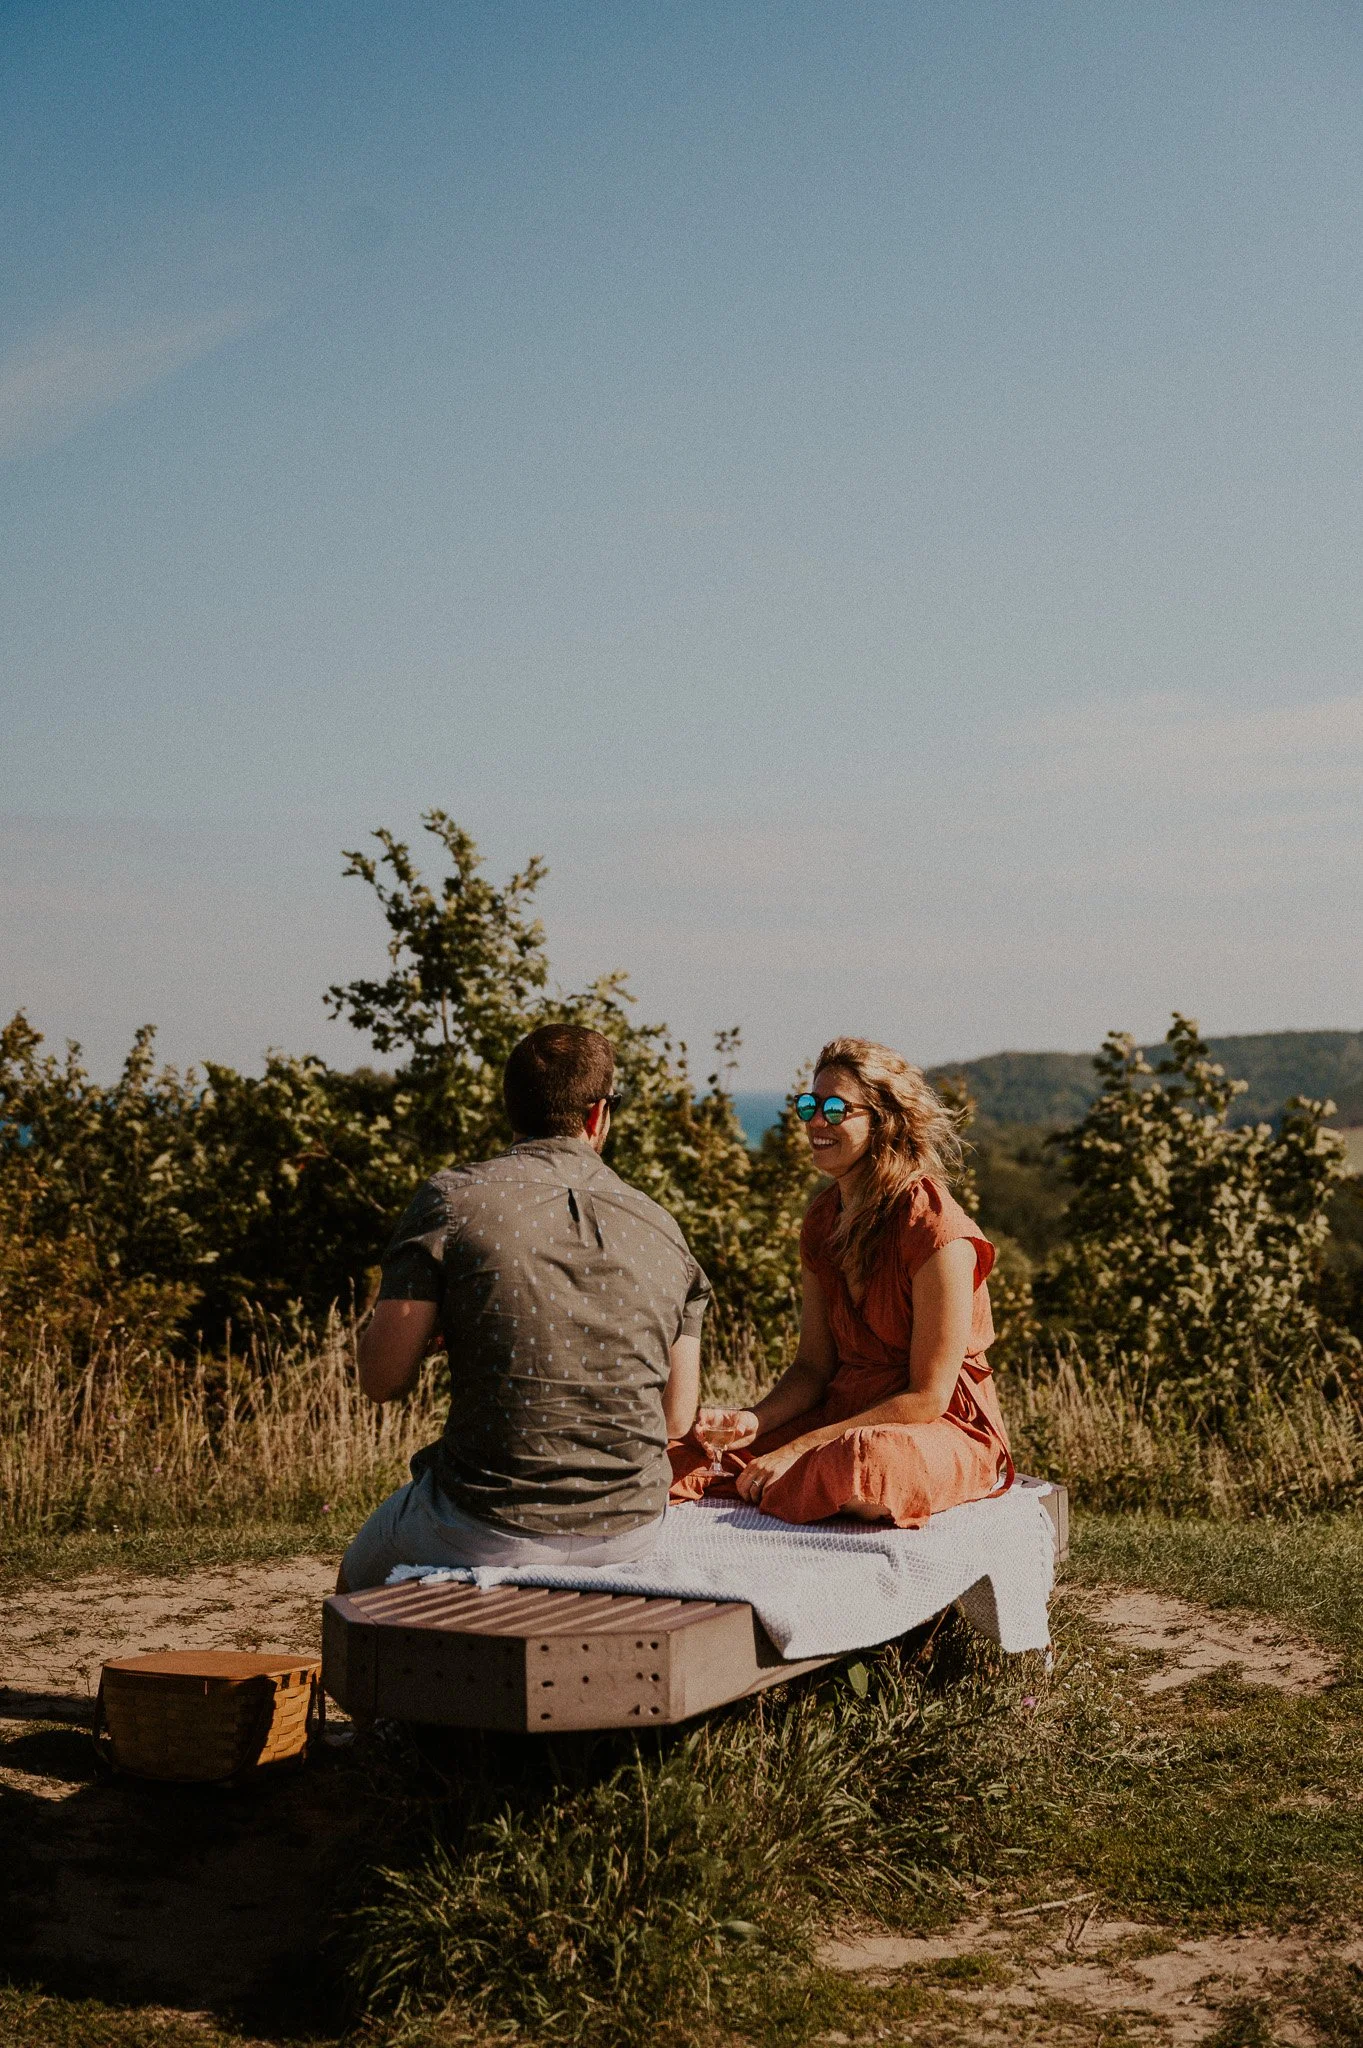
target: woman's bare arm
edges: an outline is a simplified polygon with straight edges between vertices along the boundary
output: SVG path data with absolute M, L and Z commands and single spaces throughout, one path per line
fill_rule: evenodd
M 910 1348 L 909 1389 L 843 1421 L 815 1431 L 799 1440 L 802 1451 L 835 1440 L 849 1429 L 881 1423 L 931 1422 L 940 1418 L 949 1403 L 960 1372 L 970 1335 L 976 1262 L 974 1242 L 963 1239 L 948 1243 L 927 1260 L 912 1282 L 914 1318 Z
M 829 1323 L 827 1304 L 819 1282 L 809 1271 L 804 1271 L 800 1338 L 795 1358 L 770 1392 L 750 1411 L 758 1425 L 754 1435 L 764 1433 L 809 1412 L 820 1404 L 837 1367 L 836 1351 Z

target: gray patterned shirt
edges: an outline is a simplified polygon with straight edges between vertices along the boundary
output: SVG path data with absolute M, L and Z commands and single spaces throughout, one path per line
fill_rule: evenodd
M 672 1216 L 608 1168 L 585 1139 L 556 1137 L 522 1142 L 498 1159 L 438 1173 L 422 1185 L 398 1226 L 384 1259 L 380 1298 L 437 1302 L 448 1351 L 452 1399 L 444 1436 L 411 1460 L 414 1475 L 431 1468 L 441 1489 L 459 1508 L 495 1526 L 526 1534 L 622 1535 L 662 1514 L 670 1481 L 663 1403 L 671 1346 L 681 1334 L 699 1335 L 711 1288 Z

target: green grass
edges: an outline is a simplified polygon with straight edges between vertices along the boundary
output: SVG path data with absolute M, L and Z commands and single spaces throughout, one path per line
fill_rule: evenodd
M 1355 2048 L 1363 2038 L 1363 1964 L 1335 1960 L 1324 1964 L 1309 1973 L 1300 1993 L 1300 2008 L 1320 2040 L 1331 2048 Z
M 1253 1927 L 1345 1929 L 1363 1888 L 1363 1815 L 1348 1793 L 1363 1777 L 1363 1689 L 1352 1676 L 1319 1697 L 1292 1698 L 1221 1673 L 1178 1693 L 1147 1699 L 1080 1614 L 1058 1621 L 1056 1673 L 1049 1686 L 950 1627 L 915 1657 L 891 1649 L 866 1659 L 872 1679 L 863 1701 L 843 1679 L 808 1685 L 799 1701 L 741 1705 L 694 1737 L 614 1756 L 601 1746 L 583 1776 L 536 1787 L 488 1762 L 453 1762 L 347 1933 L 360 2001 L 373 2016 L 441 2009 L 516 2020 L 528 2037 L 624 2044 L 701 2035 L 717 2002 L 750 2038 L 804 2040 L 829 2027 L 829 1997 L 894 2024 L 929 1987 L 922 1977 L 894 1992 L 834 1985 L 808 1965 L 811 1933 L 841 1913 L 917 1927 L 1083 1888 L 1095 1891 L 1105 1913 L 1184 1933 Z M 1076 1536 L 1075 1577 L 1136 1583 L 1282 1616 L 1336 1644 L 1351 1662 L 1361 1633 L 1354 1581 L 1363 1535 L 1348 1519 L 1303 1525 L 1177 1524 L 1082 1517 Z M 740 1949 L 723 1937 L 726 1918 L 753 1922 L 759 1939 Z M 1263 2014 L 1248 2006 L 1226 2026 L 1252 2040 Z M 1319 2000 L 1353 1998 L 1353 1978 L 1335 1973 Z M 937 1973 L 936 1989 L 970 1977 L 973 1959 Z
M 334 1516 L 320 1516 L 308 1521 L 266 1521 L 219 1525 L 210 1523 L 132 1531 L 102 1530 L 61 1535 L 8 1537 L 0 1558 L 0 1587 L 36 1580 L 54 1582 L 92 1573 L 114 1572 L 124 1576 L 175 1576 L 194 1569 L 246 1563 L 265 1563 L 298 1556 L 334 1556 L 337 1561 L 358 1520 L 352 1517 L 338 1527 Z
M 1063 1839 L 1072 1873 L 1121 1908 L 1189 1927 L 1321 1926 L 1346 1921 L 1355 1907 L 1363 1865 L 1363 1816 L 1339 1799 L 1341 1770 L 1355 1776 L 1363 1764 L 1359 1693 L 1354 1689 L 1329 1701 L 1284 1700 L 1222 1680 L 1204 1683 L 1176 1712 L 1167 1770 L 1137 1777 L 1079 1806 Z
M 133 2010 L 95 2000 L 68 2000 L 21 1989 L 0 1987 L 0 2043 L 6 2048 L 262 2048 L 258 2038 L 222 2029 L 207 2018 L 151 2009 Z
M 1026 1683 L 1020 1671 L 987 1671 L 952 1630 L 950 1644 L 926 1655 L 891 1648 L 874 1657 L 865 1699 L 842 1678 L 792 1689 L 789 1699 L 746 1702 L 690 1730 L 652 1738 L 612 1737 L 530 1751 L 523 1742 L 435 1740 L 389 1764 L 394 1805 L 405 1796 L 407 1821 L 397 1851 L 369 1883 L 346 1931 L 351 1976 L 363 2010 L 403 2018 L 453 2002 L 479 2021 L 514 2020 L 530 2035 L 605 2044 L 686 2037 L 740 1981 L 800 1970 L 822 1915 L 871 1908 L 892 1918 L 941 1917 L 956 1909 L 983 1807 L 954 1816 L 920 1797 L 924 1784 L 964 1783 L 957 1755 L 1002 1688 L 1014 1698 Z

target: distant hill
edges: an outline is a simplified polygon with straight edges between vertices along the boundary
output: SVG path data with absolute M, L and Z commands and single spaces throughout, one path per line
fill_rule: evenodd
M 1230 1118 L 1237 1123 L 1272 1120 L 1293 1095 L 1333 1099 L 1339 1125 L 1363 1125 L 1363 1031 L 1303 1031 L 1258 1034 L 1208 1039 L 1209 1051 L 1231 1076 L 1249 1082 L 1248 1092 L 1235 1101 Z M 963 1074 L 981 1116 L 1000 1123 L 1069 1124 L 1081 1116 L 1098 1089 L 1090 1054 L 1004 1052 L 973 1061 L 944 1065 L 929 1071 L 934 1082 Z M 1160 1046 L 1145 1048 L 1152 1065 L 1158 1062 Z
M 978 1116 L 1000 1123 L 1023 1123 L 1062 1126 L 1079 1120 L 1098 1090 L 1091 1054 L 1001 1052 L 975 1061 L 950 1064 L 929 1069 L 926 1077 L 934 1083 L 963 1078 L 976 1104 Z
M 1333 1099 L 1338 1109 L 1334 1121 L 1343 1126 L 1363 1126 L 1363 1031 L 1303 1031 L 1246 1035 L 1208 1040 L 1212 1056 L 1234 1077 L 1248 1081 L 1249 1091 L 1234 1102 L 1231 1120 L 1240 1123 L 1275 1119 L 1287 1099 L 1295 1095 Z M 994 1122 L 1061 1126 L 1078 1121 L 1097 1091 L 1092 1055 L 1049 1052 L 1002 1052 L 978 1060 L 940 1065 L 928 1071 L 933 1082 L 964 1075 L 981 1117 Z M 780 1091 L 754 1091 L 735 1095 L 736 1106 L 750 1144 L 759 1144 L 762 1132 L 778 1119 L 785 1097 Z M 1161 1047 L 1146 1047 L 1152 1065 L 1159 1060 Z

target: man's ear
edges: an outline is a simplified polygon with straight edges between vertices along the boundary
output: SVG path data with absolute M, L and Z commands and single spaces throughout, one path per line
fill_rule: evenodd
M 604 1136 L 609 1117 L 609 1106 L 603 1098 L 592 1104 L 586 1113 L 584 1120 L 584 1133 L 589 1142 L 596 1143 Z

